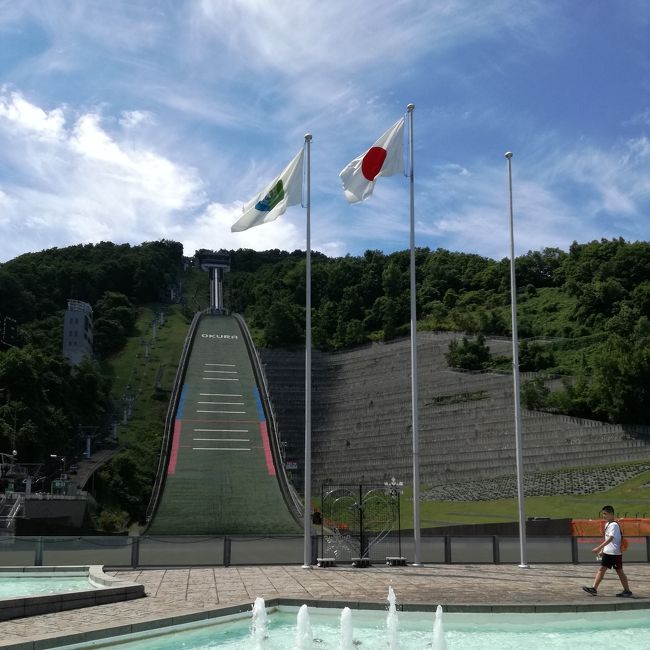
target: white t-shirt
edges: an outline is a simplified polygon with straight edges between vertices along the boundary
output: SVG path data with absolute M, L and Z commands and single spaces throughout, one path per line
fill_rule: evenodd
M 606 523 L 604 534 L 605 538 L 612 536 L 612 541 L 604 547 L 602 552 L 609 555 L 622 555 L 621 544 L 622 537 L 620 527 L 618 523 L 614 521 Z

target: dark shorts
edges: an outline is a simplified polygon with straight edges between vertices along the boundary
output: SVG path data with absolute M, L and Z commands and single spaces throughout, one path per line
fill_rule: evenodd
M 602 566 L 608 569 L 613 568 L 617 570 L 622 569 L 623 563 L 622 559 L 622 555 L 618 555 L 602 554 L 601 565 Z

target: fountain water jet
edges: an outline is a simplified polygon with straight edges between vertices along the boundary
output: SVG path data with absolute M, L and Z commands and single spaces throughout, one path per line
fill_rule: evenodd
M 266 636 L 267 626 L 267 613 L 264 599 L 258 596 L 255 600 L 252 611 L 252 638 L 255 644 L 256 650 L 261 649 Z
M 398 621 L 398 617 L 396 607 L 396 597 L 392 586 L 389 586 L 388 597 L 389 609 L 386 621 L 386 624 L 388 636 L 388 646 L 390 650 L 399 650 Z
M 433 650 L 446 650 L 447 648 L 444 631 L 443 620 L 443 608 L 438 604 L 436 611 L 436 613 L 433 625 L 433 637 L 432 646 Z
M 353 637 L 352 614 L 350 607 L 346 607 L 342 610 L 340 618 L 341 640 L 340 650 L 353 650 Z
M 267 635 L 268 622 L 266 604 L 263 598 L 257 597 L 252 608 L 252 621 L 251 638 L 254 650 L 264 650 L 268 641 L 273 647 L 277 647 Z M 298 610 L 293 647 L 297 650 L 313 650 L 315 642 L 320 643 L 321 639 L 314 639 L 309 613 L 308 606 L 304 603 Z M 386 619 L 386 639 L 383 643 L 391 650 L 400 650 L 399 625 L 396 594 L 390 585 L 387 598 L 389 604 L 388 613 Z M 344 607 L 340 615 L 340 650 L 354 650 L 356 645 L 362 641 L 354 642 L 352 612 L 349 607 Z M 448 650 L 443 626 L 443 613 L 442 606 L 438 605 L 433 623 L 432 650 Z
M 296 650 L 311 650 L 313 647 L 313 635 L 307 605 L 303 604 L 300 608 L 297 617 Z

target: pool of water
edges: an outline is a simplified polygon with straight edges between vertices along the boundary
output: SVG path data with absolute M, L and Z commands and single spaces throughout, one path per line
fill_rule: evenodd
M 140 634 L 69 646 L 64 646 L 66 650 L 103 647 L 118 650 L 277 650 L 299 649 L 330 650 L 397 648 L 404 650 L 532 650 L 565 649 L 578 650 L 585 648 L 592 650 L 623 648 L 627 650 L 647 650 L 650 646 L 650 611 L 640 610 L 585 613 L 496 614 L 454 613 L 442 615 L 443 634 L 433 637 L 434 612 L 398 612 L 397 633 L 387 631 L 387 612 L 355 610 L 351 613 L 352 641 L 342 642 L 340 610 L 309 608 L 309 623 L 313 643 L 297 637 L 297 609 L 282 607 L 268 615 L 265 638 L 261 642 L 253 638 L 251 614 L 233 620 L 193 623 Z
M 47 595 L 66 592 L 87 590 L 95 588 L 86 577 L 33 576 L 7 577 L 0 577 L 0 600 L 11 598 L 18 598 L 30 596 L 36 596 Z

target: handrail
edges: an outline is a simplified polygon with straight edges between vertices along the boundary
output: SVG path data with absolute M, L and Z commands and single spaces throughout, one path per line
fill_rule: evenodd
M 176 413 L 180 397 L 180 391 L 186 370 L 189 354 L 199 321 L 204 312 L 196 311 L 190 324 L 180 357 L 165 420 L 158 466 L 150 500 L 146 513 L 146 523 L 149 524 L 157 508 L 164 481 Z
M 15 518 L 23 503 L 23 499 L 24 497 L 20 494 L 15 494 L 15 500 L 8 514 L 0 518 L 5 524 L 4 528 L 11 528 Z M 3 500 L 3 504 L 4 503 L 7 499 Z
M 277 471 L 278 481 L 283 496 L 293 516 L 300 524 L 303 514 L 304 506 L 287 477 L 285 468 L 280 451 L 279 433 L 277 423 L 270 399 L 268 385 L 257 350 L 254 344 L 249 330 L 241 314 L 233 313 L 232 315 L 238 323 L 243 334 L 256 379 L 260 388 L 262 404 L 267 417 L 269 436 L 275 466 Z
M 15 502 L 8 516 L 7 527 L 11 527 L 10 526 L 17 514 L 23 502 L 23 498 L 21 495 L 17 495 Z

